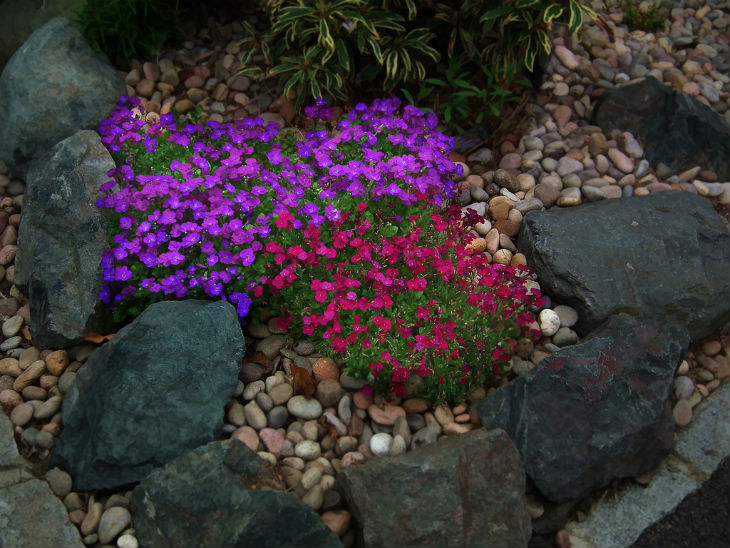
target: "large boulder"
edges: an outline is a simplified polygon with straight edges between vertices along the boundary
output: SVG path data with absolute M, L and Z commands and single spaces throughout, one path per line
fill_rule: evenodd
M 607 200 L 570 208 L 528 212 L 523 221 L 518 244 L 528 263 L 536 271 L 542 290 L 557 301 L 575 308 L 580 316 L 576 329 L 582 334 L 587 334 L 616 312 L 625 312 L 643 318 L 676 323 L 687 327 L 695 340 L 712 332 L 730 320 L 730 234 L 714 209 L 704 198 L 684 192 L 670 191 L 649 196 Z
M 631 316 L 620 314 L 613 317 L 583 343 L 563 349 L 545 358 L 531 371 L 489 395 L 479 406 L 480 417 L 485 428 L 503 428 L 518 448 L 527 474 L 541 493 L 554 502 L 562 502 L 578 498 L 619 478 L 637 476 L 657 466 L 674 445 L 673 422 L 668 402 L 676 369 L 688 347 L 689 335 L 684 328 L 674 325 L 657 327 L 639 322 Z
M 3 107 L 0 111 L 0 155 L 17 177 L 25 178 L 30 162 L 42 152 L 81 129 L 96 129 L 101 121 L 108 116 L 120 96 L 127 92 L 123 80 L 103 54 L 94 52 L 83 37 L 80 28 L 66 17 L 58 16 L 34 31 L 22 46 L 11 57 L 0 77 L 0 97 Z
M 224 408 L 236 388 L 245 346 L 236 311 L 229 303 L 187 300 L 162 302 L 151 305 L 133 322 L 119 331 L 115 338 L 91 354 L 66 395 L 63 404 L 63 430 L 52 455 L 49 467 L 57 466 L 72 474 L 76 491 L 113 489 L 139 482 L 155 468 L 165 464 L 185 451 L 217 439 L 222 432 Z
M 4 413 L 0 411 L 0 546 L 60 546 L 72 548 L 83 548 L 84 545 L 77 529 L 68 518 L 68 514 L 62 502 L 53 492 L 48 484 L 33 477 L 31 464 L 19 456 L 15 442 L 12 423 Z
M 400 456 L 374 459 L 363 465 L 344 468 L 338 477 L 350 510 L 358 524 L 362 546 L 453 546 L 526 547 L 531 535 L 530 519 L 525 503 L 525 476 L 517 449 L 503 431 L 479 429 L 462 435 L 445 439 Z
M 134 489 L 130 498 L 130 510 L 134 517 L 134 527 L 141 545 L 160 548 L 185 546 L 210 547 L 341 547 L 342 543 L 314 511 L 293 494 L 284 492 L 286 487 L 273 468 L 238 440 L 222 442 L 213 442 L 190 451 L 153 472 Z
M 591 122 L 600 127 L 607 133 L 614 129 L 630 132 L 643 142 L 647 160 L 655 167 L 661 162 L 680 173 L 697 165 L 712 169 L 724 180 L 730 179 L 730 128 L 715 111 L 684 93 L 664 85 L 650 76 L 639 82 L 606 91 L 596 103 Z
M 18 239 L 18 250 L 15 265 L 15 284 L 23 290 L 30 300 L 31 328 L 35 345 L 41 349 L 64 347 L 79 341 L 92 331 L 108 332 L 109 320 L 108 307 L 100 303 L 99 294 L 103 286 L 101 261 L 104 249 L 108 247 L 106 214 L 94 205 L 102 195 L 98 188 L 109 179 L 105 173 L 116 166 L 96 131 L 83 130 L 61 141 L 34 163 L 28 173 L 25 198 Z

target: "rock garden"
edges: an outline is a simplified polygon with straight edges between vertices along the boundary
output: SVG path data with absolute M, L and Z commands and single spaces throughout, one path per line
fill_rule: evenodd
M 0 353 L 0 546 L 449 546 L 579 546 L 564 526 L 630 484 L 648 485 L 703 402 L 726 398 L 730 364 L 730 15 L 727 1 L 641 3 L 638 12 L 619 2 L 587 2 L 582 25 L 571 34 L 571 21 L 550 28 L 551 52 L 536 87 L 511 104 L 510 121 L 489 135 L 436 128 L 436 118 L 406 105 L 414 95 L 360 102 L 302 102 L 296 85 L 253 76 L 266 63 L 253 27 L 265 17 L 254 9 L 246 18 L 212 18 L 158 55 L 121 64 L 93 50 L 71 13 L 50 18 L 25 39 L 0 74 Z M 489 286 L 494 292 L 467 291 L 465 301 L 413 301 L 410 319 L 386 314 L 401 278 L 414 295 L 423 293 L 430 266 L 455 288 Z M 410 349 L 415 365 L 408 371 L 388 352 L 373 360 L 357 319 L 348 332 L 326 314 L 337 282 L 341 311 L 357 309 L 371 321 L 372 342 Z M 443 188 L 450 190 L 438 209 L 395 215 L 381 247 L 367 247 L 368 230 L 380 220 L 379 200 L 393 199 L 393 210 L 440 197 Z M 357 181 L 381 182 L 373 170 L 392 144 L 413 152 L 388 159 L 388 173 L 418 189 L 410 194 L 393 185 L 366 200 Z M 452 377 L 426 356 L 454 364 L 460 350 L 481 345 L 490 374 L 481 377 L 467 368 Z M 377 292 L 365 293 L 330 260 L 351 247 Z M 355 198 L 351 210 L 302 205 L 314 188 Z M 185 148 L 189 163 L 167 160 L 168 173 L 142 174 L 143 150 L 165 157 Z M 457 258 L 453 272 L 471 275 L 468 283 L 445 274 L 447 261 L 416 246 L 422 237 Z M 317 174 L 287 160 L 294 152 L 331 169 Z M 353 164 L 343 151 L 365 132 L 372 136 Z M 480 314 L 464 333 L 450 334 L 472 305 Z M 653 16 L 664 22 L 651 32 L 634 28 L 636 18 Z M 255 253 L 268 254 L 280 270 L 256 270 Z M 322 264 L 320 277 L 298 290 L 297 277 Z M 221 176 L 252 183 L 243 194 Z M 304 232 L 310 249 L 285 244 Z M 198 210 L 229 220 L 219 226 Z M 408 257 L 406 275 L 392 266 Z M 144 255 L 164 244 L 165 254 Z M 141 281 L 136 294 L 124 283 Z

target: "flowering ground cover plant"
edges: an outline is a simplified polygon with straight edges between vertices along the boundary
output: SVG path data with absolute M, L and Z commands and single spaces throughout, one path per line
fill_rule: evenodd
M 102 258 L 105 284 L 101 299 L 113 306 L 118 320 L 139 314 L 151 301 L 172 298 L 220 298 L 233 303 L 243 321 L 265 306 L 279 318 L 278 325 L 317 339 L 320 349 L 343 361 L 348 374 L 366 380 L 380 396 L 418 394 L 435 401 L 459 401 L 489 376 L 504 371 L 518 336 L 530 335 L 531 306 L 541 306 L 541 296 L 526 289 L 527 270 L 489 263 L 485 254 L 468 249 L 470 225 L 482 219 L 475 214 L 462 218 L 461 209 L 452 203 L 460 168 L 448 158 L 452 140 L 435 130 L 438 119 L 411 106 L 400 111 L 398 99 L 377 100 L 370 106 L 359 104 L 336 123 L 330 120 L 331 110 L 321 103 L 305 110 L 316 126 L 305 134 L 264 124 L 260 117 L 223 124 L 214 122 L 182 124 L 169 114 L 144 120 L 136 99 L 125 97 L 101 127 L 102 138 L 117 163 L 97 205 L 111 211 L 110 247 Z

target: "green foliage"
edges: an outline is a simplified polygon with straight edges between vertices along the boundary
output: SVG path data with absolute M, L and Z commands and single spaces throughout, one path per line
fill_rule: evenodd
M 623 20 L 631 30 L 640 30 L 648 32 L 653 32 L 664 29 L 666 24 L 666 20 L 658 11 L 658 3 L 652 3 L 645 11 L 640 9 L 635 1 L 627 0 L 623 0 L 619 3 L 619 7 L 622 11 L 624 16 Z
M 77 20 L 80 24 L 83 32 L 93 49 L 105 52 L 113 62 L 120 57 L 129 62 L 133 57 L 157 53 L 171 34 L 170 20 L 174 10 L 167 3 L 156 0 L 87 0 L 77 11 Z
M 515 73 L 526 70 L 531 71 L 546 59 L 551 50 L 550 30 L 555 21 L 567 24 L 571 32 L 577 31 L 586 16 L 596 17 L 586 0 L 468 0 L 456 3 L 436 2 L 429 0 L 266 0 L 266 11 L 272 26 L 268 36 L 247 38 L 242 58 L 242 73 L 261 78 L 273 75 L 281 77 L 286 91 L 295 93 L 297 106 L 317 98 L 338 99 L 351 96 L 358 90 L 365 89 L 373 94 L 401 89 L 407 99 L 426 100 L 434 85 L 443 88 L 445 101 L 433 107 L 439 109 L 448 125 L 454 127 L 452 121 L 467 121 L 469 108 L 484 106 L 480 111 L 496 117 L 504 104 L 515 100 L 510 90 Z M 251 62 L 255 52 L 261 52 L 271 68 L 267 73 L 259 71 Z M 440 62 L 442 54 L 449 59 L 448 65 Z
M 514 67 L 510 65 L 505 72 L 503 80 L 498 82 L 494 73 L 485 64 L 481 67 L 483 83 L 479 86 L 469 82 L 469 71 L 462 71 L 459 63 L 452 58 L 443 78 L 426 78 L 415 98 L 406 88 L 401 90 L 408 102 L 415 105 L 423 99 L 432 96 L 434 89 L 426 84 L 441 88 L 447 93 L 445 102 L 438 102 L 437 114 L 446 128 L 462 133 L 465 129 L 462 125 L 478 125 L 484 123 L 487 116 L 498 117 L 507 103 L 519 101 L 519 96 L 511 90 L 515 85 L 530 87 L 530 83 L 523 79 L 515 79 Z
M 203 3 L 196 0 L 85 0 L 76 13 L 76 19 L 93 49 L 106 53 L 113 62 L 129 62 L 135 57 L 140 58 L 158 54 L 162 47 L 173 38 L 177 36 L 177 29 L 183 20 L 197 22 L 204 21 L 208 14 L 223 8 L 224 0 Z
M 595 14 L 587 0 L 499 0 L 499 7 L 493 7 L 482 14 L 479 20 L 486 25 L 488 33 L 495 38 L 484 50 L 485 59 L 506 70 L 509 65 L 521 64 L 531 72 L 536 66 L 536 62 L 543 66 L 552 49 L 550 33 L 553 23 L 566 23 L 571 34 L 579 30 L 585 17 L 596 18 Z

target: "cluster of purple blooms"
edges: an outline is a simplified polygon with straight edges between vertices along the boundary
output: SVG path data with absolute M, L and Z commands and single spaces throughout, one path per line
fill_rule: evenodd
M 178 126 L 172 114 L 163 114 L 155 124 L 141 120 L 138 99 L 124 96 L 100 129 L 102 139 L 119 166 L 107 173 L 111 179 L 100 188 L 104 195 L 96 205 L 112 211 L 113 240 L 102 261 L 105 285 L 100 298 L 115 307 L 139 297 L 155 300 L 207 295 L 232 302 L 242 318 L 248 314 L 254 289 L 265 280 L 265 266 L 258 261 L 267 239 L 277 240 L 286 234 L 277 232 L 279 226 L 300 233 L 309 227 L 325 229 L 345 212 L 355 213 L 356 205 L 364 200 L 397 199 L 407 207 L 426 197 L 435 208 L 446 204 L 456 188 L 453 179 L 461 169 L 448 158 L 453 140 L 437 131 L 437 116 L 407 105 L 400 116 L 398 98 L 377 100 L 370 106 L 358 104 L 330 130 L 314 128 L 301 140 L 280 133 L 276 122 L 265 123 L 260 117 L 225 124 L 212 121 Z M 311 119 L 327 121 L 332 111 L 321 102 L 305 111 Z

